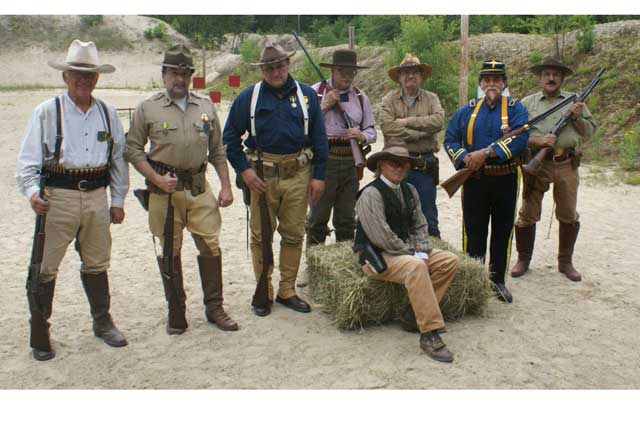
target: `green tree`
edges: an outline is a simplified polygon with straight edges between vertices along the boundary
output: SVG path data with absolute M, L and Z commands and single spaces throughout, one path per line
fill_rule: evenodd
M 399 15 L 365 15 L 357 17 L 355 22 L 356 28 L 356 38 L 357 44 L 381 44 L 393 40 L 400 32 L 401 19 Z
M 437 93 L 446 111 L 450 112 L 457 108 L 458 88 L 456 76 L 460 75 L 457 68 L 457 56 L 452 54 L 450 45 L 446 47 L 444 43 L 453 37 L 453 31 L 450 25 L 446 25 L 444 17 L 440 16 L 402 16 L 401 21 L 401 33 L 391 44 L 392 51 L 386 61 L 389 66 L 397 65 L 408 51 L 418 56 L 421 62 L 431 64 L 432 68 L 432 76 L 423 83 L 423 87 Z

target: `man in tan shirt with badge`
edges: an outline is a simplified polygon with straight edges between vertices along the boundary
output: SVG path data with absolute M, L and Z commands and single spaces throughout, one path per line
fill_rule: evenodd
M 168 334 L 182 334 L 188 326 L 185 315 L 186 297 L 183 284 L 180 251 L 182 244 L 182 232 L 185 227 L 191 232 L 199 253 L 198 260 L 207 319 L 223 330 L 238 330 L 238 325 L 225 312 L 222 305 L 223 301 L 221 255 L 218 239 L 221 227 L 219 207 L 227 207 L 233 202 L 233 198 L 224 149 L 221 143 L 221 127 L 213 103 L 209 99 L 188 91 L 194 69 L 191 51 L 183 45 L 177 45 L 166 51 L 162 65 L 162 76 L 166 91 L 156 93 L 137 106 L 128 134 L 125 158 L 146 178 L 149 192 L 148 206 L 150 232 L 164 244 L 164 230 L 169 193 L 175 210 L 173 251 L 174 271 L 176 278 L 171 284 L 163 273 L 162 278 L 169 309 L 169 319 L 167 330 Z M 213 165 L 220 180 L 221 188 L 219 195 L 215 197 L 206 179 L 207 162 Z M 152 147 L 147 155 L 144 149 L 149 139 Z

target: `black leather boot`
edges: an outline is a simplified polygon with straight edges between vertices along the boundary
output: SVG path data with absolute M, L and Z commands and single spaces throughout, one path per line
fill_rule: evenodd
M 51 315 L 56 279 L 49 282 L 39 284 L 39 291 L 37 296 L 32 294 L 27 294 L 28 303 L 31 317 L 30 320 L 30 345 L 34 359 L 41 361 L 51 360 L 56 354 L 51 345 L 49 332 L 50 326 L 48 320 Z
M 161 273 L 162 280 L 166 299 L 168 303 L 168 316 L 167 333 L 170 335 L 178 335 L 184 333 L 188 326 L 186 318 L 186 295 L 184 290 L 182 270 L 181 256 L 174 256 L 174 271 L 175 277 L 174 284 L 176 288 L 177 299 L 172 289 L 167 278 Z M 162 271 L 162 257 L 156 257 L 161 271 Z

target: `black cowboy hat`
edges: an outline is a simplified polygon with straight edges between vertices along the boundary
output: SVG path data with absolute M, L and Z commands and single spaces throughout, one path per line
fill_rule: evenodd
M 335 67 L 354 68 L 361 69 L 370 68 L 367 66 L 357 65 L 357 56 L 355 50 L 345 49 L 337 49 L 333 54 L 332 63 L 321 63 L 318 65 L 325 67 Z

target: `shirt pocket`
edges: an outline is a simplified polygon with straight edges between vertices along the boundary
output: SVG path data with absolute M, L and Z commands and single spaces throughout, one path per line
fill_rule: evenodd
M 161 121 L 157 122 L 153 122 L 150 133 L 150 138 L 153 143 L 161 145 L 164 144 L 175 143 L 177 139 L 178 133 L 178 128 L 177 123 L 169 121 Z
M 201 143 L 208 144 L 209 135 L 212 131 L 213 122 L 205 123 L 202 121 L 195 121 L 192 125 L 192 130 L 196 136 L 195 140 Z

